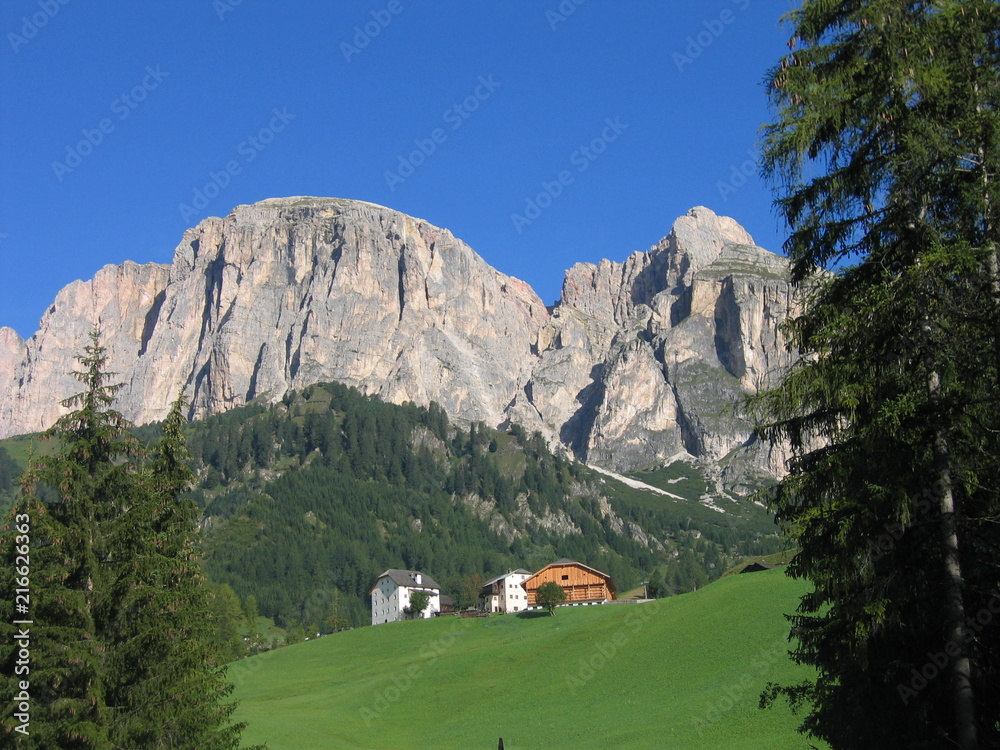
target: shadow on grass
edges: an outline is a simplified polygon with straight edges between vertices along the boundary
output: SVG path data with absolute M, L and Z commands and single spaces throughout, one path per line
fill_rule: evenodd
M 516 616 L 522 619 L 531 619 L 543 617 L 550 617 L 551 615 L 547 611 L 531 610 L 526 610 L 517 613 Z

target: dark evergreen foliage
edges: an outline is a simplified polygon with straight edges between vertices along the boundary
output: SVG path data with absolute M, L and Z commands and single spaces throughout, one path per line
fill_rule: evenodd
M 182 495 L 194 482 L 183 437 L 185 403 L 179 398 L 162 427 L 163 436 L 154 446 L 142 473 L 142 489 L 134 505 L 121 510 L 111 542 L 116 556 L 109 561 L 119 572 L 109 589 L 116 613 L 110 627 L 112 646 L 108 648 L 109 678 L 107 700 L 114 713 L 111 736 L 114 746 L 152 748 L 237 748 L 243 724 L 229 724 L 236 703 L 226 700 L 233 688 L 225 680 L 224 662 L 230 654 L 220 653 L 213 640 L 208 587 L 199 566 L 196 530 L 200 513 L 191 499 Z
M 998 576 L 1000 447 L 994 423 L 1000 396 L 1000 263 L 997 240 L 1000 154 L 1000 3 L 984 0 L 925 3 L 905 0 L 806 1 L 792 16 L 791 51 L 767 77 L 779 117 L 766 131 L 764 165 L 780 186 L 779 208 L 793 230 L 787 247 L 807 305 L 789 329 L 804 358 L 781 386 L 758 402 L 769 421 L 760 431 L 768 438 L 790 441 L 795 452 L 790 474 L 769 496 L 780 522 L 798 535 L 800 550 L 789 571 L 815 584 L 792 618 L 796 660 L 818 667 L 818 679 L 799 685 L 771 687 L 764 702 L 782 694 L 809 708 L 802 729 L 838 748 L 974 748 L 1000 745 L 1000 633 Z
M 0 446 L 0 508 L 6 508 L 9 504 L 8 498 L 12 498 L 14 491 L 18 485 L 18 479 L 21 473 L 20 467 L 16 463 L 2 446 Z
M 13 745 L 42 748 L 238 748 L 241 725 L 229 724 L 234 705 L 224 701 L 232 688 L 225 682 L 220 660 L 207 637 L 207 596 L 196 558 L 196 507 L 178 498 L 191 479 L 181 433 L 181 403 L 177 404 L 163 427 L 164 437 L 147 456 L 121 416 L 109 407 L 119 386 L 109 383 L 105 354 L 95 331 L 81 361 L 85 369 L 76 374 L 86 389 L 66 402 L 73 409 L 47 433 L 58 442 L 55 454 L 33 463 L 22 479 L 23 493 L 14 506 L 1 541 L 5 564 L 0 580 L 9 592 L 21 548 L 22 525 L 29 525 L 31 605 L 31 656 L 26 677 L 31 681 L 30 735 L 13 734 L 12 699 L 19 688 L 18 671 L 5 668 L 0 689 L 5 733 Z M 10 600 L 4 596 L 0 661 L 13 668 L 11 623 L 15 620 Z

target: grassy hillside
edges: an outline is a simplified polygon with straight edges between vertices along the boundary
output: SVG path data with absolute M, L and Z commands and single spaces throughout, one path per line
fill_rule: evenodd
M 241 705 L 237 717 L 250 723 L 244 738 L 249 742 L 266 741 L 270 750 L 324 748 L 495 748 L 501 735 L 508 750 L 523 748 L 717 748 L 777 750 L 808 747 L 796 730 L 797 720 L 784 708 L 761 711 L 757 706 L 760 691 L 769 680 L 786 681 L 805 674 L 786 659 L 788 625 L 781 613 L 792 611 L 804 586 L 776 570 L 723 579 L 697 592 L 645 604 L 560 609 L 556 617 L 508 615 L 482 619 L 443 618 L 378 626 L 337 634 L 240 661 L 230 669 Z

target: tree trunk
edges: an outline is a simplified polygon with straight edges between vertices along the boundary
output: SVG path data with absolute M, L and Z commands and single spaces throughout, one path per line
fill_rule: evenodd
M 947 437 L 939 426 L 935 431 L 933 447 L 936 473 L 935 488 L 938 498 L 940 513 L 940 529 L 944 548 L 946 629 L 948 642 L 955 646 L 955 654 L 950 664 L 957 742 L 961 750 L 978 750 L 974 697 L 963 594 L 964 586 L 961 570 L 952 474 L 950 464 L 950 449 Z M 940 403 L 941 382 L 937 371 L 932 369 L 927 380 L 932 402 Z
M 988 163 L 987 138 L 984 134 L 978 150 L 979 168 L 981 174 L 983 209 L 983 233 L 988 253 L 988 272 L 990 279 L 993 303 L 993 307 L 994 353 L 998 372 L 1000 372 L 1000 249 L 997 245 L 994 235 L 992 188 Z M 976 97 L 976 114 L 982 115 L 983 107 L 980 87 L 977 82 L 974 88 Z

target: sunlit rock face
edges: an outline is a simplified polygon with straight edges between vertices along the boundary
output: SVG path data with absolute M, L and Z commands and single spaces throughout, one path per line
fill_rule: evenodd
M 632 254 L 624 263 L 577 264 L 567 272 L 561 301 L 539 339 L 543 344 L 530 384 L 513 409 L 514 420 L 528 422 L 534 411 L 539 421 L 590 462 L 622 470 L 657 463 L 683 452 L 718 463 L 736 451 L 752 451 L 752 462 L 770 473 L 781 472 L 781 456 L 761 455 L 751 439 L 751 427 L 739 409 L 745 395 L 775 382 L 793 360 L 779 326 L 795 307 L 786 260 L 756 246 L 748 233 L 734 221 L 699 206 L 675 222 L 672 233 L 647 252 Z
M 255 399 L 275 401 L 289 390 L 324 381 L 341 381 L 392 402 L 439 403 L 452 418 L 501 426 L 516 422 L 570 448 L 580 459 L 621 470 L 661 462 L 683 452 L 716 463 L 740 454 L 757 469 L 780 472 L 780 457 L 766 455 L 750 442 L 750 426 L 737 409 L 745 394 L 773 382 L 793 360 L 778 328 L 795 306 L 784 259 L 758 247 L 736 222 L 699 206 L 677 220 L 670 234 L 647 252 L 636 252 L 622 263 L 577 264 L 566 273 L 561 300 L 550 310 L 526 283 L 498 272 L 448 231 L 384 207 L 352 200 L 298 197 L 268 200 L 237 208 L 225 218 L 209 218 L 185 233 L 170 265 L 128 263 L 102 268 L 91 281 L 77 281 L 63 289 L 42 319 L 38 333 L 26 342 L 10 329 L 0 329 L 0 437 L 44 429 L 66 410 L 60 402 L 80 389 L 71 374 L 90 331 L 99 327 L 111 369 L 124 384 L 116 407 L 137 424 L 161 419 L 182 389 L 188 395 L 193 418 L 221 412 Z

